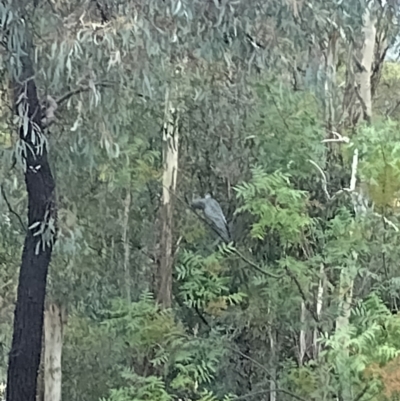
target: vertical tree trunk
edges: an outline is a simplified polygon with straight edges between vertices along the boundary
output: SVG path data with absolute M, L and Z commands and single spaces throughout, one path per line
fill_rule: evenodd
M 342 352 L 338 353 L 336 362 L 341 388 L 341 396 L 344 401 L 351 401 L 354 395 L 348 379 L 350 373 L 347 361 L 348 353 L 348 342 L 349 338 L 345 329 L 349 324 L 353 294 L 354 279 L 356 274 L 357 253 L 353 252 L 354 265 L 343 268 L 340 275 L 339 290 L 339 312 L 336 322 L 336 331 L 341 333 L 340 339 L 343 344 Z M 363 40 L 361 54 L 361 66 L 358 66 L 358 72 L 356 75 L 356 81 L 357 85 L 355 89 L 359 104 L 354 106 L 361 108 L 359 116 L 369 123 L 371 122 L 372 112 L 372 98 L 371 85 L 372 69 L 374 61 L 376 33 L 376 20 L 372 13 L 372 9 L 373 2 L 370 1 L 365 9 L 363 17 Z M 352 195 L 353 205 L 357 216 L 366 210 L 362 207 L 364 203 L 363 194 L 360 187 L 360 192 L 353 192 Z M 356 149 L 353 157 L 352 176 L 352 182 L 349 187 L 354 191 L 356 176 L 356 171 L 358 160 L 358 150 Z
M 45 311 L 44 320 L 44 337 L 45 341 L 44 354 L 44 401 L 61 401 L 61 391 L 62 377 L 61 362 L 63 339 L 63 334 L 66 314 L 64 309 L 55 303 L 51 303 Z
M 337 31 L 333 31 L 329 37 L 327 50 L 325 56 L 325 82 L 324 86 L 325 100 L 325 111 L 324 109 L 325 117 L 324 115 L 326 124 L 329 134 L 333 131 L 335 131 L 336 119 L 336 107 L 335 103 L 336 91 L 336 75 L 337 53 L 337 43 L 339 35 Z
M 157 300 L 163 308 L 167 308 L 171 306 L 172 298 L 172 275 L 173 253 L 173 219 L 174 195 L 176 188 L 178 168 L 178 148 L 179 144 L 178 115 L 177 110 L 173 108 L 167 91 L 165 110 L 165 119 L 163 133 L 163 165 L 161 223 L 161 239 L 158 278 L 158 287 Z
M 44 340 L 44 331 L 43 329 L 42 340 L 42 346 L 40 362 L 38 373 L 37 384 L 37 388 L 36 401 L 44 401 L 44 349 L 45 345 Z
M 359 93 L 359 98 L 362 107 L 364 118 L 367 122 L 371 122 L 372 112 L 372 96 L 371 87 L 372 69 L 374 61 L 376 33 L 376 20 L 371 13 L 371 4 L 369 4 L 366 9 L 363 18 L 364 25 L 363 28 L 363 35 L 364 37 L 362 49 L 361 69 L 358 75 Z
M 277 389 L 276 381 L 277 379 L 277 360 L 276 355 L 278 354 L 277 349 L 276 333 L 274 329 L 270 328 L 269 330 L 270 350 L 270 354 L 269 367 L 271 375 L 270 382 L 270 388 L 269 401 L 276 401 L 277 395 L 276 389 Z
M 306 331 L 304 325 L 305 327 L 306 317 L 306 307 L 304 301 L 301 301 L 300 319 L 300 323 L 301 327 L 299 336 L 298 359 L 299 366 L 302 366 L 303 364 L 304 357 L 306 352 Z
M 47 158 L 47 150 L 42 131 L 40 107 L 34 77 L 34 69 L 29 56 L 21 56 L 19 60 L 21 63 L 16 74 L 17 78 L 13 83 L 14 105 L 16 113 L 20 119 L 19 137 L 26 151 L 21 156 L 25 169 L 25 181 L 28 194 L 28 229 L 25 240 L 19 277 L 16 306 L 14 316 L 14 326 L 12 343 L 9 357 L 6 401 L 35 401 L 36 397 L 37 377 L 40 359 L 42 344 L 43 312 L 48 268 L 55 238 L 55 224 L 56 218 L 54 190 L 55 185 Z M 25 44 L 21 44 L 25 53 L 31 55 L 32 48 L 25 33 Z M 20 43 L 11 37 L 14 33 L 14 28 L 7 31 L 8 43 Z M 18 27 L 23 36 L 25 27 L 21 23 Z M 22 54 L 19 50 L 13 48 L 14 54 Z M 19 18 L 14 11 L 13 16 L 14 21 Z M 34 236 L 39 230 L 43 230 L 41 234 Z M 7 19 L 7 15 L 3 13 L 2 17 Z
M 324 287 L 324 278 L 323 280 L 324 272 L 324 264 L 321 263 L 320 270 L 320 279 L 318 285 L 317 293 L 316 306 L 316 314 L 319 320 L 320 317 L 323 303 Z M 316 327 L 313 332 L 313 358 L 316 359 L 318 358 L 320 350 L 320 345 L 318 342 L 318 330 Z
M 129 215 L 131 204 L 131 196 L 130 185 L 127 189 L 126 197 L 124 203 L 124 212 L 123 233 L 122 238 L 124 246 L 124 273 L 126 298 L 130 303 L 131 299 L 131 295 L 130 286 L 131 280 L 130 273 L 129 268 L 130 270 L 130 246 L 128 234 L 129 228 Z
M 355 89 L 363 112 L 364 118 L 367 122 L 371 122 L 372 110 L 372 102 L 371 85 L 372 67 L 374 60 L 374 53 L 376 33 L 376 28 L 375 26 L 376 20 L 371 14 L 371 7 L 372 3 L 370 2 L 365 11 L 363 18 L 364 23 L 363 30 L 364 34 L 362 48 L 361 67 L 357 77 L 358 88 Z M 350 315 L 350 306 L 352 298 L 352 293 L 353 277 L 351 273 L 343 270 L 340 277 L 339 300 L 341 312 L 336 322 L 336 327 L 341 328 L 348 324 L 348 320 Z M 356 204 L 357 196 L 353 196 L 354 209 L 358 215 L 359 204 Z M 362 197 L 363 195 L 360 191 L 357 195 Z M 354 177 L 352 173 L 352 179 L 356 180 L 354 171 Z M 356 151 L 355 157 L 358 157 L 358 151 Z M 350 187 L 355 186 L 355 182 L 350 185 Z M 355 254 L 355 259 L 358 257 Z

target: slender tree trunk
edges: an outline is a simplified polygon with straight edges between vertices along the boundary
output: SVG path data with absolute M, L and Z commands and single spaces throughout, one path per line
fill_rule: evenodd
M 47 150 L 42 131 L 40 107 L 34 77 L 34 69 L 29 56 L 20 56 L 21 65 L 17 75 L 18 79 L 13 82 L 14 102 L 15 111 L 21 120 L 19 132 L 21 143 L 27 148 L 21 159 L 25 165 L 25 181 L 28 194 L 28 229 L 25 240 L 20 271 L 14 320 L 14 328 L 11 349 L 9 357 L 6 401 L 35 401 L 36 397 L 37 377 L 41 354 L 42 342 L 43 315 L 47 276 L 55 235 L 54 229 L 56 218 L 54 190 L 55 186 L 47 157 Z M 28 55 L 32 50 L 25 34 L 26 43 L 23 49 Z M 19 42 L 9 37 L 8 43 Z M 43 230 L 41 234 L 34 236 L 39 229 Z M 14 48 L 14 54 L 22 53 Z M 19 17 L 14 13 L 13 20 Z M 21 23 L 21 32 L 25 31 Z M 38 144 L 44 145 L 41 149 Z
M 304 358 L 306 351 L 306 331 L 304 325 L 305 327 L 306 317 L 306 307 L 304 301 L 301 301 L 300 319 L 300 323 L 301 327 L 299 337 L 298 358 L 299 366 L 303 365 Z
M 333 31 L 330 36 L 328 42 L 328 47 L 325 56 L 325 91 L 324 89 L 325 97 L 325 119 L 327 127 L 329 132 L 335 131 L 336 119 L 336 75 L 337 53 L 337 43 L 339 35 L 337 31 Z
M 364 118 L 367 122 L 371 122 L 372 112 L 372 96 L 371 87 L 372 69 L 374 61 L 376 33 L 376 21 L 371 12 L 371 4 L 369 4 L 364 14 L 363 19 L 364 23 L 363 32 L 364 39 L 362 49 L 361 67 L 358 75 L 359 93 L 359 99 L 362 107 Z
M 269 401 L 276 401 L 277 395 L 276 389 L 277 389 L 276 383 L 277 377 L 277 354 L 278 354 L 277 350 L 276 331 L 270 327 L 269 332 L 270 352 L 270 356 L 269 367 L 271 375 L 270 382 L 270 388 Z
M 63 339 L 64 326 L 66 316 L 65 309 L 55 303 L 51 303 L 45 311 L 44 320 L 44 337 L 45 341 L 44 354 L 44 401 L 61 401 L 61 391 L 62 377 L 61 362 Z
M 320 317 L 323 303 L 324 287 L 324 266 L 321 262 L 320 271 L 320 279 L 318 285 L 317 293 L 316 308 L 316 314 L 319 320 Z M 316 359 L 318 358 L 320 351 L 320 345 L 318 342 L 318 330 L 316 327 L 313 332 L 313 358 Z
M 161 237 L 158 280 L 158 284 L 157 301 L 165 308 L 171 307 L 172 298 L 172 275 L 173 253 L 173 219 L 174 195 L 176 188 L 178 168 L 178 148 L 179 142 L 178 119 L 177 111 L 173 107 L 167 91 L 165 110 L 165 119 L 163 133 L 163 177 L 162 182 L 163 186 L 162 191 L 161 226 Z
M 122 238 L 124 246 L 124 275 L 126 298 L 130 303 L 131 297 L 130 285 L 131 281 L 130 272 L 130 246 L 128 233 L 129 229 L 129 215 L 131 204 L 131 196 L 130 185 L 127 189 L 126 197 L 124 203 L 124 212 L 123 233 Z
M 336 362 L 341 388 L 341 396 L 344 401 L 351 401 L 354 396 L 348 378 L 350 374 L 347 359 L 349 353 L 348 344 L 349 338 L 345 329 L 349 324 L 353 294 L 354 280 L 357 270 L 356 265 L 358 256 L 356 252 L 353 252 L 354 265 L 343 268 L 340 275 L 339 290 L 339 314 L 336 320 L 336 331 L 339 332 L 340 338 L 343 344 L 342 351 L 338 353 Z M 361 106 L 361 113 L 359 113 L 367 123 L 371 123 L 372 111 L 372 94 L 371 87 L 372 69 L 374 61 L 376 33 L 376 19 L 372 13 L 372 8 L 373 2 L 369 1 L 363 16 L 363 40 L 361 54 L 361 64 L 358 68 L 358 72 L 356 76 L 357 87 L 355 89 L 359 104 L 356 108 Z M 365 203 L 364 196 L 359 186 L 359 190 L 352 193 L 353 206 L 357 216 L 365 212 Z M 356 169 L 358 161 L 358 151 L 356 148 L 353 158 L 353 165 L 352 170 Z M 349 186 L 354 190 L 355 187 L 356 171 L 352 171 L 352 182 Z
M 363 112 L 364 118 L 367 122 L 371 122 L 372 110 L 372 102 L 371 85 L 372 67 L 374 60 L 374 53 L 376 33 L 376 26 L 375 28 L 376 19 L 372 16 L 371 11 L 372 2 L 370 2 L 364 13 L 363 19 L 364 23 L 363 30 L 364 37 L 363 38 L 361 64 L 360 70 L 357 76 L 358 87 L 356 90 Z M 353 277 L 349 272 L 343 270 L 340 277 L 339 294 L 339 300 L 341 313 L 337 319 L 336 324 L 337 330 L 348 324 L 350 313 L 350 305 L 352 300 L 353 284 Z M 363 212 L 363 208 L 357 203 L 358 197 L 363 198 L 363 192 L 357 192 L 353 198 L 354 209 L 357 215 Z M 355 171 L 352 175 L 352 179 L 355 179 Z M 354 182 L 350 187 L 356 186 Z M 355 259 L 357 259 L 357 255 L 354 255 Z

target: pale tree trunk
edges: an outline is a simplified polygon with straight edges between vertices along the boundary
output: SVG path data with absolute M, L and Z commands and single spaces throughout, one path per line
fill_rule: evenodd
M 276 401 L 276 397 L 277 393 L 276 394 L 277 385 L 276 387 L 277 375 L 277 359 L 276 361 L 277 350 L 276 331 L 270 327 L 269 332 L 270 352 L 270 356 L 269 367 L 271 376 L 270 379 L 270 386 L 269 401 Z
M 321 262 L 320 271 L 320 277 L 318 285 L 317 293 L 316 308 L 316 314 L 318 319 L 320 318 L 322 309 L 323 302 L 324 288 L 324 266 Z M 319 337 L 317 328 L 315 328 L 313 332 L 313 357 L 314 359 L 318 359 L 320 351 L 320 345 L 318 342 L 318 337 Z
M 371 85 L 372 67 L 374 60 L 374 53 L 376 33 L 376 28 L 375 26 L 376 20 L 371 14 L 371 8 L 372 2 L 366 9 L 363 18 L 364 23 L 363 30 L 363 37 L 361 65 L 360 71 L 357 76 L 358 89 L 356 89 L 358 96 L 364 115 L 365 120 L 370 122 L 372 114 L 372 104 Z M 342 312 L 337 319 L 336 324 L 337 329 L 348 325 L 350 304 L 352 299 L 352 292 L 353 278 L 348 272 L 343 270 L 340 277 L 339 298 L 340 308 Z M 364 212 L 360 208 L 359 202 L 353 201 L 356 214 Z M 356 200 L 361 194 L 356 193 L 352 200 Z M 355 179 L 355 175 L 356 171 L 352 171 L 352 179 Z M 355 182 L 349 186 L 351 187 L 355 186 Z
M 66 322 L 66 312 L 64 308 L 55 303 L 50 303 L 46 309 L 44 315 L 44 401 L 61 401 L 61 391 L 62 377 L 61 362 L 63 339 L 64 326 Z
M 167 90 L 165 109 L 165 118 L 163 132 L 163 164 L 161 222 L 161 239 L 158 278 L 158 285 L 157 300 L 163 308 L 170 308 L 172 301 L 172 275 L 173 253 L 173 220 L 174 194 L 176 189 L 178 168 L 178 151 L 179 141 L 178 118 L 178 112 L 173 106 L 170 100 L 168 91 Z
M 328 131 L 335 131 L 335 121 L 336 115 L 335 111 L 336 79 L 337 51 L 337 43 L 339 35 L 337 31 L 333 31 L 330 36 L 328 42 L 328 46 L 325 55 L 325 83 L 324 87 L 325 99 L 325 120 L 327 124 Z
M 359 87 L 359 99 L 363 112 L 364 118 L 367 122 L 371 122 L 372 112 L 372 98 L 371 85 L 372 69 L 374 61 L 376 33 L 376 18 L 371 13 L 372 2 L 370 2 L 363 16 L 363 40 L 361 64 L 360 72 L 357 75 L 357 79 Z
M 124 213 L 123 230 L 122 239 L 124 247 L 124 275 L 126 298 L 129 303 L 131 301 L 130 282 L 131 284 L 130 269 L 130 246 L 128 233 L 129 229 L 129 215 L 131 204 L 131 196 L 130 185 L 127 189 L 126 197 L 124 201 Z
M 339 300 L 339 311 L 338 316 L 336 320 L 336 332 L 344 328 L 349 324 L 349 320 L 351 311 L 351 307 L 353 296 L 354 272 L 348 271 L 348 268 L 343 268 L 340 275 Z
M 306 351 L 306 331 L 304 327 L 305 327 L 306 317 L 306 307 L 304 301 L 302 301 L 301 304 L 300 319 L 300 323 L 301 327 L 299 337 L 298 358 L 299 367 L 303 365 L 304 358 Z
M 343 346 L 337 357 L 337 369 L 339 376 L 343 401 L 351 401 L 353 398 L 351 383 L 349 379 L 350 373 L 348 369 L 347 358 L 349 351 L 347 345 L 349 338 L 346 329 L 349 324 L 353 294 L 354 279 L 357 271 L 356 265 L 358 256 L 356 252 L 353 252 L 353 256 L 354 264 L 342 269 L 340 276 L 339 289 L 339 312 L 336 321 L 336 331 L 339 333 Z M 363 118 L 369 123 L 371 122 L 372 112 L 372 98 L 371 85 L 372 69 L 374 61 L 376 33 L 376 19 L 372 14 L 372 9 L 373 2 L 369 2 L 363 16 L 363 40 L 360 64 L 356 78 L 356 94 L 360 104 Z M 356 149 L 353 157 L 352 176 L 352 182 L 350 185 L 353 191 L 352 195 L 353 205 L 357 216 L 362 215 L 365 211 L 365 203 L 363 197 L 363 193 L 354 191 L 355 187 L 356 171 L 358 160 L 358 150 Z

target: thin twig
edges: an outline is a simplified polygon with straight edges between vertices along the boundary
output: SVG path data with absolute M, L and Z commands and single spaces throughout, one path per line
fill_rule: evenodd
M 308 161 L 315 166 L 318 169 L 322 176 L 323 180 L 322 187 L 326 197 L 327 197 L 328 200 L 331 200 L 331 197 L 327 189 L 327 180 L 326 176 L 324 172 L 318 164 L 311 160 Z
M 319 318 L 318 316 L 310 306 L 304 291 L 303 290 L 296 276 L 286 267 L 285 268 L 286 272 L 295 283 L 297 287 L 304 302 L 304 304 L 306 308 L 313 318 L 317 323 L 319 322 Z
M 351 176 L 349 188 L 344 188 L 338 191 L 332 196 L 329 193 L 327 187 L 327 181 L 326 174 L 318 164 L 311 160 L 308 161 L 315 166 L 321 174 L 323 179 L 322 186 L 324 192 L 327 200 L 331 201 L 335 199 L 339 195 L 345 192 L 354 192 L 356 187 L 356 182 L 358 163 L 358 156 L 359 154 L 358 149 L 354 149 L 351 172 Z
M 397 101 L 393 107 L 387 110 L 386 115 L 386 117 L 390 117 L 396 110 L 400 105 L 400 100 L 398 101 Z
M 87 86 L 83 86 L 85 87 L 80 87 L 69 92 L 68 92 L 56 100 L 57 105 L 59 106 L 61 105 L 71 97 L 74 95 L 91 90 L 91 87 Z M 112 83 L 100 82 L 99 83 L 95 83 L 94 86 L 103 87 L 112 87 Z
M 339 195 L 344 192 L 354 192 L 356 187 L 356 180 L 358 164 L 358 156 L 359 154 L 358 149 L 354 149 L 351 171 L 351 176 L 349 188 L 344 188 L 338 191 L 331 197 L 327 189 L 328 184 L 325 172 L 322 169 L 318 164 L 311 160 L 308 161 L 311 163 L 318 169 L 322 176 L 323 180 L 323 185 L 322 183 L 323 190 L 328 200 L 331 201 Z M 330 131 L 336 138 L 327 139 L 320 141 L 323 143 L 329 142 L 350 143 L 350 139 L 347 137 L 342 135 L 334 131 Z M 366 115 L 366 108 L 365 101 L 362 105 L 364 110 L 364 114 Z M 364 101 L 363 100 L 358 92 L 357 88 L 355 88 L 357 94 L 360 98 L 360 102 Z
M 236 348 L 232 347 L 228 345 L 227 347 L 232 351 L 238 354 L 244 358 L 248 360 L 253 363 L 266 373 L 269 379 L 269 380 L 273 381 L 272 377 L 274 377 L 272 375 L 266 367 L 259 362 L 248 355 L 242 352 Z
M 235 248 L 230 248 L 230 250 L 231 250 L 245 262 L 249 265 L 254 269 L 264 275 L 277 279 L 279 279 L 283 277 L 283 274 L 279 275 L 275 275 L 275 274 L 264 270 L 261 268 L 256 264 L 254 262 L 247 258 Z
M 350 138 L 346 136 L 342 136 L 342 135 L 334 131 L 331 131 L 331 133 L 337 138 L 331 138 L 322 140 L 321 143 L 333 142 L 344 143 L 350 143 Z
M 283 389 L 277 388 L 279 389 L 267 389 L 251 393 L 246 394 L 246 395 L 235 397 L 233 399 L 234 401 L 239 400 L 243 400 L 263 394 L 267 393 L 276 392 L 280 392 L 288 395 L 291 397 L 296 399 L 300 401 L 306 401 L 305 399 L 295 394 Z
M 22 220 L 22 219 L 18 213 L 13 210 L 11 205 L 5 193 L 5 191 L 3 185 L 0 186 L 2 195 L 5 201 L 10 213 L 14 214 L 17 218 L 22 227 L 23 230 L 26 231 L 26 227 Z
M 374 212 L 373 214 L 378 217 L 383 219 L 384 222 L 389 225 L 397 232 L 399 231 L 399 228 L 392 222 L 384 216 L 379 214 L 380 213 Z
M 370 386 L 369 382 L 363 389 L 354 399 L 354 401 L 359 401 L 366 393 L 370 387 Z
M 305 399 L 287 390 L 279 388 L 277 382 L 273 377 L 267 368 L 259 362 L 254 359 L 246 354 L 235 348 L 228 346 L 229 349 L 234 352 L 238 354 L 244 358 L 248 360 L 254 364 L 266 373 L 269 381 L 274 383 L 277 387 L 276 389 L 270 390 L 265 390 L 262 392 L 273 392 L 271 391 L 281 392 L 286 394 L 300 401 L 306 401 Z M 242 399 L 246 399 L 242 396 L 234 398 L 234 400 Z M 245 396 L 249 398 L 250 395 Z

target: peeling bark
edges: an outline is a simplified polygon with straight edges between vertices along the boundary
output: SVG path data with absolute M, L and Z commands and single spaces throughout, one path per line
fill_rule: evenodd
M 355 58 L 357 69 L 355 91 L 358 102 L 354 102 L 348 107 L 350 111 L 349 115 L 353 117 L 352 124 L 359 123 L 362 117 L 367 123 L 371 123 L 372 113 L 372 90 L 371 83 L 375 53 L 376 33 L 376 19 L 373 14 L 371 9 L 373 4 L 371 1 L 366 8 L 363 17 L 363 41 L 361 51 L 361 57 L 360 61 Z M 348 366 L 346 365 L 347 357 L 349 352 L 347 343 L 349 339 L 345 329 L 349 324 L 353 294 L 354 280 L 356 273 L 356 268 L 357 254 L 353 251 L 354 266 L 347 266 L 341 269 L 338 292 L 338 315 L 336 319 L 336 331 L 339 335 L 343 346 L 342 351 L 338 353 L 336 363 L 339 374 L 339 380 L 341 387 L 341 398 L 345 401 L 349 401 L 353 399 L 352 389 L 348 380 Z M 358 151 L 356 148 L 353 158 L 352 177 L 350 186 L 354 209 L 357 215 L 364 212 L 366 208 L 360 208 L 358 198 L 363 197 L 361 192 L 356 192 L 356 178 L 358 158 Z
M 325 58 L 325 86 L 324 90 L 325 96 L 325 121 L 329 132 L 335 131 L 336 119 L 336 107 L 335 103 L 336 79 L 337 51 L 338 32 L 334 31 L 330 36 L 328 42 Z
M 176 188 L 178 168 L 178 150 L 179 142 L 178 119 L 178 114 L 176 109 L 174 109 L 167 92 L 165 110 L 165 119 L 163 133 L 163 175 L 162 182 L 163 186 L 162 191 L 161 224 L 161 238 L 159 263 L 157 300 L 163 308 L 170 308 L 172 301 L 172 280 L 173 250 L 173 224 L 174 196 Z
M 364 118 L 367 122 L 371 122 L 372 112 L 372 98 L 371 85 L 372 71 L 375 53 L 374 51 L 375 47 L 376 33 L 376 18 L 371 13 L 370 5 L 367 8 L 363 17 L 364 24 L 363 29 L 363 35 L 364 39 L 362 48 L 361 69 L 358 75 L 359 94 L 357 91 L 363 112 Z
M 55 303 L 50 303 L 44 314 L 44 375 L 44 401 L 61 401 L 61 393 L 62 375 L 61 362 L 63 339 L 64 327 L 66 320 L 66 314 L 65 309 Z

